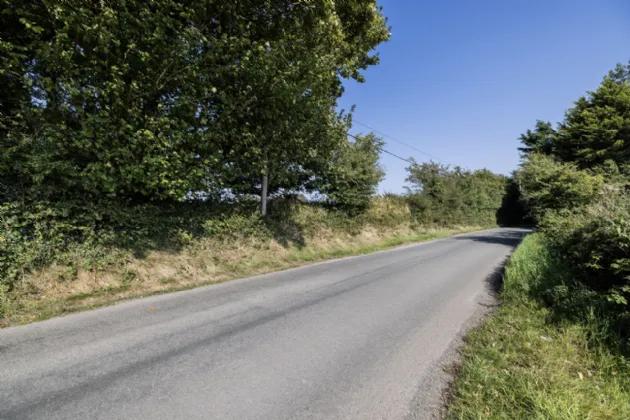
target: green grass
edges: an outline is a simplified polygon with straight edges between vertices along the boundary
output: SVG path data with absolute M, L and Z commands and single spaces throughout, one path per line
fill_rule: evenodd
M 535 234 L 526 238 L 510 259 L 506 267 L 501 308 L 479 328 L 470 333 L 462 350 L 463 360 L 451 389 L 448 417 L 454 419 L 630 419 L 630 363 L 620 353 L 617 339 L 606 327 L 605 315 L 595 315 L 595 310 L 585 305 L 575 304 L 573 316 L 560 316 L 551 298 L 554 291 L 572 290 L 567 268 L 561 266 L 549 250 L 542 236 Z

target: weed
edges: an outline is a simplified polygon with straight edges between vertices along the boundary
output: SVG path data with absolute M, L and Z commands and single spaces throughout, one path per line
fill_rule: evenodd
M 163 277 L 159 279 L 159 283 L 164 285 L 177 283 L 177 279 L 173 277 Z
M 239 238 L 228 241 L 218 238 L 199 238 L 190 246 L 176 252 L 155 251 L 140 257 L 125 257 L 123 266 L 112 264 L 101 268 L 79 269 L 75 280 L 59 282 L 55 270 L 45 269 L 37 271 L 28 278 L 28 284 L 36 286 L 37 293 L 32 295 L 21 289 L 8 294 L 1 308 L 4 313 L 0 321 L 0 326 L 7 326 L 40 320 L 65 313 L 111 304 L 120 300 L 177 290 L 182 290 L 242 277 L 270 272 L 333 258 L 364 254 L 408 243 L 428 240 L 479 229 L 474 227 L 428 231 L 424 229 L 416 230 L 406 224 L 392 229 L 380 229 L 376 234 L 374 229 L 366 227 L 354 236 L 342 231 L 324 228 L 304 236 L 304 244 L 283 245 L 279 239 Z
M 460 371 L 452 387 L 448 417 L 454 419 L 630 419 L 630 372 L 627 359 L 621 354 L 619 346 L 610 345 L 620 340 L 606 327 L 606 315 L 589 316 L 587 307 L 580 298 L 574 298 L 573 317 L 558 316 L 558 303 L 550 299 L 549 292 L 564 287 L 580 293 L 571 282 L 571 269 L 563 265 L 550 249 L 540 233 L 527 237 L 510 259 L 506 267 L 502 296 L 503 306 L 478 329 L 470 333 L 462 350 L 463 360 Z
M 123 269 L 119 274 L 119 280 L 122 285 L 123 286 L 128 287 L 131 285 L 132 281 L 136 279 L 138 275 L 136 271 L 132 269 Z

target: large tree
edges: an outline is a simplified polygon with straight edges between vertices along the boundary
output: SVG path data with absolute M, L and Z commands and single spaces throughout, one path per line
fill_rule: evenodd
M 0 177 L 4 199 L 81 197 L 93 198 L 106 196 L 138 201 L 180 199 L 189 192 L 246 186 L 254 189 L 264 171 L 280 184 L 297 185 L 298 175 L 315 159 L 324 160 L 344 141 L 345 122 L 335 113 L 336 101 L 343 91 L 341 81 L 345 76 L 361 80 L 360 71 L 379 60 L 371 51 L 390 36 L 385 19 L 374 0 L 242 1 L 235 2 L 158 0 L 150 2 L 135 0 L 113 0 L 105 3 L 83 0 L 24 2 L 0 0 L 0 81 L 2 100 L 0 107 L 0 139 L 2 143 Z
M 556 147 L 556 153 L 563 161 L 576 162 L 580 168 L 594 168 L 609 160 L 620 166 L 630 161 L 630 84 L 621 76 L 615 77 L 607 76 L 596 90 L 577 100 L 574 106 L 567 112 L 564 120 L 560 125 L 555 143 Z

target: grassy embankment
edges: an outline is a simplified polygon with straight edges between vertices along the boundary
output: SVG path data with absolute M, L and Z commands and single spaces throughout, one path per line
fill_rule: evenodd
M 479 230 L 482 226 L 456 226 L 449 228 L 426 228 L 414 222 L 406 204 L 398 200 L 378 198 L 366 213 L 353 217 L 316 206 L 293 204 L 285 208 L 281 216 L 264 220 L 256 216 L 237 214 L 221 218 L 194 215 L 196 219 L 156 220 L 150 222 L 147 228 L 136 228 L 138 232 L 149 231 L 141 242 L 154 244 L 139 251 L 138 247 L 121 246 L 121 236 L 140 235 L 128 230 L 114 235 L 114 246 L 95 246 L 85 242 L 69 248 L 55 257 L 53 262 L 29 270 L 9 291 L 0 289 L 0 326 L 6 327 L 41 320 L 66 313 L 112 304 L 121 300 L 191 288 L 298 266 L 327 259 L 364 254 L 404 244 L 434 239 L 468 231 Z M 50 254 L 51 241 L 40 241 L 25 249 L 29 261 L 41 261 L 41 255 Z M 199 230 L 190 229 L 191 224 L 200 225 Z
M 615 333 L 615 327 L 595 295 L 570 281 L 570 269 L 561 265 L 550 250 L 540 233 L 527 237 L 510 259 L 505 272 L 501 308 L 479 328 L 470 333 L 462 350 L 463 360 L 451 390 L 448 417 L 455 419 L 630 419 L 630 361 L 624 355 L 625 340 Z

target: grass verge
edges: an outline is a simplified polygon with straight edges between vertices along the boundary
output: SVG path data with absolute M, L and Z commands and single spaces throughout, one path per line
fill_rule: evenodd
M 610 332 L 604 314 L 577 297 L 581 293 L 569 277 L 570 270 L 555 258 L 540 233 L 526 238 L 508 261 L 505 272 L 501 308 L 479 328 L 470 333 L 462 350 L 463 359 L 451 388 L 447 418 L 457 419 L 630 419 L 630 364 L 620 351 L 620 340 Z M 572 316 L 561 316 L 557 294 L 569 292 L 568 308 Z
M 410 243 L 427 241 L 482 229 L 479 227 L 457 227 L 449 229 L 417 229 L 407 228 L 390 231 L 384 230 L 364 229 L 360 234 L 350 235 L 330 232 L 309 240 L 304 246 L 282 245 L 277 240 L 263 241 L 248 240 L 220 243 L 210 240 L 198 241 L 177 253 L 155 252 L 144 258 L 132 258 L 121 264 L 98 270 L 77 269 L 73 267 L 54 265 L 34 273 L 24 280 L 12 293 L 10 297 L 0 295 L 0 326 L 4 327 L 38 321 L 64 314 L 109 305 L 124 300 L 188 289 L 244 277 L 282 270 L 324 260 L 366 254 Z

